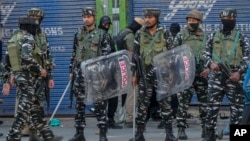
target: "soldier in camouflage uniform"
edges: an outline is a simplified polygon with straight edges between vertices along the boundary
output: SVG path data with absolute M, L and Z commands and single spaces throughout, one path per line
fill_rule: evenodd
M 41 106 L 43 102 L 44 95 L 38 91 L 39 86 L 39 80 L 44 78 L 48 75 L 43 62 L 44 61 L 41 52 L 40 48 L 36 44 L 35 39 L 34 39 L 40 24 L 39 20 L 33 18 L 27 17 L 19 18 L 20 30 L 23 34 L 18 42 L 20 45 L 20 52 L 19 56 L 21 69 L 17 71 L 13 71 L 15 83 L 19 92 L 17 93 L 18 101 L 18 106 L 14 122 L 11 128 L 7 137 L 7 141 L 21 141 L 21 131 L 24 125 L 30 117 L 32 123 L 35 127 L 41 134 L 45 141 L 61 141 L 63 137 L 58 137 L 54 135 L 52 131 L 48 126 L 45 119 L 41 116 L 43 107 Z M 10 53 L 10 63 L 14 57 Z
M 203 129 L 202 133 L 202 137 L 206 136 L 205 135 L 205 122 L 206 114 L 207 92 L 207 77 L 209 73 L 209 68 L 204 69 L 204 65 L 203 52 L 205 48 L 207 37 L 205 33 L 199 26 L 202 22 L 203 17 L 201 12 L 197 11 L 199 10 L 194 9 L 189 12 L 186 17 L 187 24 L 186 28 L 178 33 L 177 34 L 173 42 L 174 46 L 178 46 L 184 44 L 186 44 L 190 46 L 193 51 L 195 56 L 196 66 L 196 72 L 195 79 L 192 86 L 182 92 L 177 94 L 179 104 L 176 117 L 177 121 L 178 133 L 178 139 L 183 140 L 187 140 L 187 136 L 185 132 L 185 128 L 187 127 L 186 118 L 187 120 L 187 113 L 189 106 L 190 102 L 194 92 L 196 92 L 198 98 L 199 104 L 199 111 L 202 129 Z
M 135 141 L 145 141 L 143 133 L 145 129 L 146 120 L 147 116 L 148 109 L 153 92 L 154 87 L 157 83 L 155 72 L 152 65 L 153 61 L 153 57 L 158 54 L 173 47 L 172 42 L 172 37 L 170 32 L 162 27 L 159 23 L 160 9 L 154 8 L 148 8 L 143 10 L 145 22 L 145 26 L 138 30 L 135 35 L 134 46 L 134 53 L 133 55 L 135 59 L 132 60 L 136 60 L 137 56 L 141 56 L 143 64 L 141 64 L 145 66 L 145 79 L 141 78 L 139 80 L 139 87 L 138 85 L 139 91 L 138 104 L 136 122 L 137 127 L 137 131 L 135 137 Z M 161 114 L 164 121 L 165 129 L 166 133 L 166 137 L 165 141 L 177 141 L 177 138 L 173 135 L 172 122 L 173 114 L 172 116 L 172 111 L 170 103 L 171 101 L 171 96 L 159 101 L 159 103 L 161 110 Z M 137 82 L 137 75 L 139 75 L 135 69 L 133 71 L 132 85 L 135 86 Z M 130 141 L 134 141 L 131 138 Z
M 85 120 L 85 102 L 84 104 L 85 94 L 84 77 L 80 69 L 80 62 L 97 57 L 102 55 L 106 55 L 111 52 L 110 39 L 106 32 L 102 29 L 98 28 L 95 24 L 96 18 L 96 10 L 91 7 L 87 7 L 82 9 L 82 17 L 85 24 L 83 27 L 79 28 L 74 37 L 73 52 L 71 59 L 70 70 L 70 78 L 74 78 L 71 76 L 75 75 L 74 86 L 74 94 L 76 99 L 76 103 L 75 107 L 76 111 L 75 122 L 76 133 L 70 141 L 85 141 L 84 133 L 84 129 L 86 125 Z M 94 104 L 95 108 L 95 112 L 98 122 L 98 126 L 100 130 L 100 141 L 107 141 L 106 133 L 107 131 L 106 110 L 106 104 L 102 98 L 98 99 L 97 97 Z M 93 84 L 96 84 L 92 87 L 97 87 L 101 84 L 100 80 L 94 80 Z M 99 91 L 94 90 L 94 92 L 98 93 L 99 96 Z M 99 74 L 93 74 L 94 77 Z
M 230 102 L 230 113 L 231 111 L 230 120 L 230 124 L 239 124 L 242 117 L 244 102 L 243 104 L 244 94 L 242 88 L 238 83 L 241 83 L 248 66 L 249 48 L 249 42 L 246 36 L 239 31 L 235 27 L 236 23 L 236 19 L 237 13 L 235 9 L 225 8 L 227 9 L 222 10 L 220 14 L 221 21 L 223 25 L 222 29 L 211 34 L 210 38 L 207 41 L 206 51 L 204 52 L 204 56 L 206 60 L 205 66 L 210 68 L 211 72 L 211 76 L 209 76 L 208 85 L 208 101 L 206 122 L 206 126 L 207 132 L 205 137 L 203 141 L 216 141 L 215 131 L 220 105 L 224 95 L 226 95 Z M 228 68 L 225 72 L 223 68 Z

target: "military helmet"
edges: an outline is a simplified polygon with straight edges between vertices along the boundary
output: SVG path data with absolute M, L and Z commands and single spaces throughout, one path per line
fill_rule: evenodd
M 96 10 L 92 7 L 85 7 L 87 8 L 83 8 L 82 11 L 82 16 L 87 15 L 91 15 L 95 16 L 97 14 Z
M 229 8 L 227 8 L 223 10 L 220 12 L 220 18 L 228 16 L 232 16 L 235 17 L 237 16 L 237 11 L 235 9 Z
M 161 10 L 157 8 L 147 8 L 143 10 L 143 15 L 146 16 L 154 16 L 158 18 L 160 16 L 161 12 Z
M 43 17 L 44 19 L 44 14 L 43 10 L 42 10 L 39 8 L 32 8 L 28 10 L 28 16 L 31 17 L 31 16 L 40 17 L 42 21 Z
M 186 19 L 190 18 L 194 18 L 197 19 L 202 22 L 203 18 L 203 16 L 201 12 L 195 9 L 192 10 L 187 14 Z
M 31 17 L 19 17 L 19 24 L 28 24 L 35 25 L 39 25 L 39 23 L 40 23 L 38 19 Z

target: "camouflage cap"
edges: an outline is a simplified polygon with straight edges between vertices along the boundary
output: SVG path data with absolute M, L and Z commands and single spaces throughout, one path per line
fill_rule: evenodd
M 134 19 L 135 23 L 136 22 L 142 26 L 144 25 L 144 20 L 142 18 L 136 17 Z
M 97 14 L 96 10 L 92 7 L 86 7 L 82 9 L 82 13 L 83 17 L 85 15 L 91 15 L 95 16 Z
M 227 8 L 223 10 L 220 12 L 220 18 L 230 16 L 237 17 L 237 11 L 235 9 L 229 8 Z
M 201 12 L 195 9 L 192 10 L 187 14 L 186 19 L 191 18 L 197 19 L 201 21 L 202 23 L 203 17 L 203 16 Z
M 34 16 L 43 18 L 44 17 L 44 13 L 43 10 L 42 10 L 39 8 L 32 8 L 28 10 L 28 16 L 31 17 L 29 16 Z
M 146 16 L 152 16 L 159 17 L 161 12 L 161 10 L 157 8 L 147 8 L 143 10 L 143 15 Z
M 19 24 L 28 24 L 35 25 L 39 25 L 39 23 L 40 23 L 38 19 L 30 17 L 19 17 Z

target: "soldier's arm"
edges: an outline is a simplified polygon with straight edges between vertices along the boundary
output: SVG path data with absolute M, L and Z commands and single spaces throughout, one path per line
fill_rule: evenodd
M 111 53 L 114 49 L 114 43 L 112 46 L 112 42 L 113 42 L 110 34 L 107 32 L 101 31 L 103 32 L 102 36 L 101 45 L 101 49 L 102 55 L 106 55 Z
M 209 35 L 206 43 L 205 50 L 203 54 L 204 60 L 204 67 L 206 68 L 210 68 L 211 62 L 212 64 L 212 59 L 213 45 L 213 37 L 215 33 L 212 33 L 210 37 Z
M 124 39 L 126 46 L 128 50 L 128 51 L 133 52 L 134 44 L 134 39 L 135 37 L 133 33 L 128 33 L 125 37 Z
M 70 59 L 69 70 L 70 73 L 73 73 L 73 69 L 75 69 L 73 67 L 75 66 L 73 66 L 75 62 L 74 63 L 76 55 L 76 50 L 78 45 L 77 44 L 77 33 L 74 34 L 73 45 L 73 49 L 72 54 Z
M 173 37 L 170 31 L 168 30 L 166 30 L 164 35 L 166 42 L 166 46 L 168 50 L 172 48 L 174 48 L 173 43 Z
M 47 65 L 48 65 L 46 70 L 48 71 L 48 79 L 53 79 L 53 72 L 54 64 L 53 57 L 50 51 L 50 48 L 47 36 L 44 32 L 44 34 L 46 38 L 47 50 L 46 54 L 48 63 Z
M 241 74 L 246 72 L 248 67 L 250 51 L 249 49 L 250 45 L 249 47 L 249 41 L 246 35 L 242 34 L 240 34 L 240 45 L 242 49 L 242 59 L 238 72 Z
M 22 37 L 20 41 L 21 47 L 21 56 L 20 54 L 21 61 L 21 65 L 23 68 L 24 69 L 30 70 L 35 72 L 40 73 L 41 70 L 44 69 L 37 61 L 33 59 L 33 55 L 32 53 L 35 47 L 35 41 L 33 37 L 34 36 L 26 35 Z
M 174 47 L 182 45 L 182 38 L 183 34 L 182 36 L 181 32 L 178 32 L 175 38 L 174 37 L 173 45 Z

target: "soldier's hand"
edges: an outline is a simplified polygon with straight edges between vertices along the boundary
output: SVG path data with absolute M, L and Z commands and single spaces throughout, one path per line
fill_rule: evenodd
M 234 82 L 238 82 L 240 79 L 240 73 L 239 72 L 236 72 L 232 73 L 229 79 Z
M 47 75 L 47 71 L 44 69 L 42 69 L 40 73 L 41 77 L 46 77 Z
M 208 68 L 204 70 L 200 73 L 200 75 L 201 77 L 206 78 L 207 78 L 208 74 L 210 73 L 210 69 Z
M 54 80 L 52 79 L 50 79 L 48 85 L 48 87 L 51 88 L 49 89 L 54 88 Z
M 70 73 L 69 75 L 69 79 L 72 80 L 73 76 L 73 73 Z
M 138 77 L 134 76 L 132 78 L 132 84 L 133 88 L 136 87 L 137 83 L 137 78 Z
M 8 96 L 10 92 L 10 84 L 8 83 L 4 83 L 2 91 L 3 95 Z
M 218 71 L 220 70 L 219 65 L 216 63 L 212 63 L 210 66 L 211 70 Z
M 14 74 L 11 74 L 10 78 L 10 82 L 11 86 L 16 87 L 16 85 L 14 79 Z

